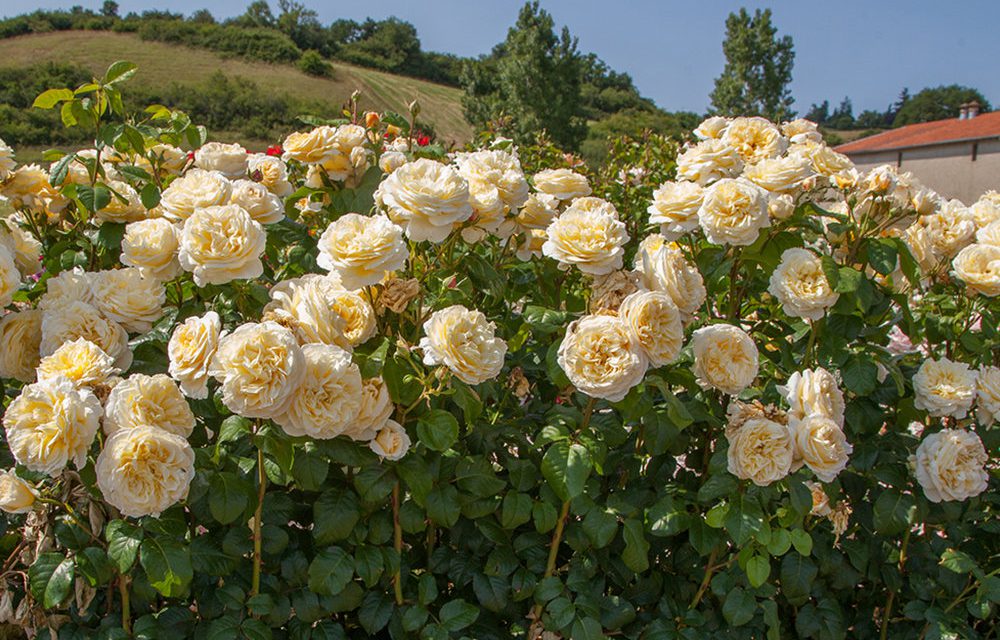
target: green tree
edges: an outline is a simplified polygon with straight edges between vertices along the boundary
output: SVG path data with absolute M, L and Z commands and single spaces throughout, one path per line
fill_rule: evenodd
M 246 27 L 276 28 L 277 23 L 268 3 L 266 0 L 254 0 L 247 8 L 243 15 L 233 21 L 237 24 Z
M 106 17 L 119 17 L 119 4 L 113 0 L 104 0 L 101 10 L 101 14 Z
M 991 109 L 990 104 L 978 89 L 953 84 L 931 88 L 926 88 L 903 102 L 893 122 L 894 127 L 917 123 L 958 117 L 961 105 L 976 100 L 980 105 L 980 111 L 985 112 Z
M 794 60 L 793 40 L 790 36 L 777 37 L 777 29 L 772 25 L 770 9 L 758 10 L 752 16 L 742 7 L 738 13 L 731 13 L 726 21 L 726 37 L 723 43 L 726 64 L 722 73 L 716 80 L 711 97 L 713 113 L 724 115 L 758 115 L 777 121 L 792 117 L 791 105 L 794 101 L 789 90 Z
M 491 55 L 468 64 L 463 74 L 463 83 L 466 93 L 463 103 L 468 118 L 474 125 L 481 126 L 502 116 L 509 117 L 511 135 L 522 141 L 532 140 L 537 132 L 546 129 L 554 142 L 569 149 L 576 149 L 587 131 L 581 107 L 582 64 L 576 41 L 564 26 L 560 36 L 555 33 L 552 16 L 540 8 L 538 2 L 529 2 L 521 9 L 517 22 L 508 32 L 506 40 L 495 47 Z
M 836 129 L 850 129 L 855 125 L 855 121 L 853 113 L 853 106 L 851 100 L 846 96 L 835 110 L 834 110 L 826 124 L 831 128 Z

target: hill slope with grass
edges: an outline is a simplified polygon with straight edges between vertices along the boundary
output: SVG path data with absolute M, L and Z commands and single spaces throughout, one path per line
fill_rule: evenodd
M 129 85 L 138 89 L 155 92 L 164 86 L 204 86 L 224 74 L 228 79 L 250 83 L 263 94 L 261 98 L 287 98 L 297 103 L 321 107 L 328 114 L 333 114 L 358 89 L 361 93 L 360 108 L 367 110 L 390 110 L 405 113 L 407 103 L 415 99 L 421 103 L 423 116 L 441 141 L 463 143 L 471 137 L 472 129 L 463 116 L 460 89 L 336 62 L 332 62 L 332 75 L 325 78 L 307 75 L 291 65 L 261 63 L 235 58 L 226 58 L 207 50 L 141 40 L 136 35 L 94 31 L 65 31 L 22 36 L 0 40 L 0 71 L 30 67 L 50 62 L 76 64 L 94 73 L 101 73 L 115 60 L 129 60 L 139 65 L 139 72 Z M 258 137 L 244 130 L 237 137 L 246 142 L 273 142 L 273 130 Z M 210 135 L 221 136 L 224 132 L 210 130 Z

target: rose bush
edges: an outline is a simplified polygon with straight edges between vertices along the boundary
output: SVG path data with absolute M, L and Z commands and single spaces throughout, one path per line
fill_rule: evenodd
M 416 115 L 360 113 L 353 98 L 340 120 L 311 123 L 267 156 L 213 141 L 183 114 L 161 106 L 126 114 L 120 92 L 135 66 L 118 62 L 92 84 L 40 94 L 36 107 L 60 109 L 64 123 L 94 131 L 94 149 L 46 155 L 49 168 L 3 161 L 0 186 L 7 212 L 0 224 L 0 373 L 4 389 L 0 621 L 57 638 L 642 638 L 988 638 L 994 634 L 1000 591 L 1000 531 L 997 454 L 1000 443 L 1000 264 L 995 255 L 1000 196 L 988 193 L 972 207 L 944 200 L 892 166 L 861 174 L 807 123 L 711 117 L 684 150 L 655 135 L 613 141 L 607 164 L 594 171 L 543 141 L 520 149 L 491 134 L 456 154 L 410 138 Z

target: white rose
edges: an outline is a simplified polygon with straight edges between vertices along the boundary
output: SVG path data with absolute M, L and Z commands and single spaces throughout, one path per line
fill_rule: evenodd
M 306 436 L 318 439 L 331 439 L 348 431 L 359 415 L 363 401 L 362 380 L 358 367 L 352 362 L 350 353 L 336 346 L 309 343 L 302 348 L 305 361 L 305 375 L 303 381 L 294 391 L 284 414 L 276 417 L 275 421 L 291 436 Z
M 344 320 L 343 335 L 352 348 L 365 342 L 374 334 L 377 327 L 374 310 L 371 305 L 359 292 L 343 290 L 338 290 L 332 293 L 332 308 Z
M 971 408 L 976 396 L 977 374 L 966 363 L 955 362 L 945 358 L 937 360 L 931 358 L 924 361 L 912 379 L 915 396 L 915 408 L 927 410 L 930 415 L 938 417 L 949 416 L 959 419 L 964 418 Z
M 814 175 L 812 164 L 808 158 L 797 155 L 792 155 L 781 157 L 764 159 L 746 168 L 743 173 L 743 177 L 766 190 L 779 193 L 791 193 L 801 188 L 803 184 Z
M 407 162 L 407 157 L 403 152 L 390 150 L 383 153 L 379 159 L 379 168 L 386 174 L 390 174 L 398 168 Z
M 810 159 L 813 168 L 818 174 L 830 178 L 837 175 L 854 170 L 854 163 L 845 155 L 835 151 L 824 144 L 811 144 L 801 150 Z
M 668 294 L 678 308 L 685 323 L 690 321 L 704 302 L 707 294 L 702 277 L 695 264 L 688 263 L 678 245 L 667 243 L 661 234 L 652 234 L 642 241 L 635 259 L 635 269 L 640 277 L 640 286 L 646 290 L 662 291 Z
M 1000 246 L 981 244 L 974 244 L 963 248 L 951 263 L 956 274 L 966 285 L 969 290 L 991 298 L 1000 295 Z
M 319 253 L 317 261 L 321 268 L 338 273 L 345 287 L 353 290 L 381 282 L 387 273 L 404 268 L 409 255 L 407 247 L 402 235 L 402 229 L 382 215 L 366 216 L 354 213 L 348 213 L 331 223 L 321 236 L 318 243 Z
M 31 511 L 37 496 L 33 487 L 16 475 L 13 469 L 0 471 L 0 510 L 10 514 L 21 514 Z M 0 171 L 0 177 L 2 177 L 2 171 Z
M 831 419 L 839 426 L 843 426 L 845 406 L 844 397 L 833 374 L 821 367 L 794 372 L 789 378 L 786 384 L 777 386 L 777 390 L 784 396 L 790 408 L 788 414 L 791 421 L 802 420 L 811 415 L 820 415 Z
M 296 389 L 302 384 L 306 370 L 305 358 L 292 331 L 273 322 L 244 324 L 231 333 L 221 338 L 217 351 L 209 367 L 209 374 L 221 382 L 224 404 L 234 413 L 251 418 L 273 418 L 284 413 Z
M 179 384 L 182 391 L 187 396 L 198 399 L 207 398 L 207 390 L 208 368 L 217 349 L 221 331 L 220 318 L 216 312 L 210 311 L 201 317 L 190 317 L 176 327 L 168 343 L 169 373 Z
M 649 223 L 661 225 L 661 232 L 667 240 L 674 240 L 685 234 L 698 228 L 698 219 L 697 215 L 702 203 L 704 192 L 703 187 L 693 182 L 682 181 L 678 182 L 666 182 L 653 192 L 653 203 L 648 207 Z
M 403 426 L 390 418 L 369 443 L 369 448 L 383 459 L 393 461 L 401 459 L 410 447 L 411 441 Z
M 729 442 L 727 457 L 728 471 L 738 478 L 751 481 L 758 486 L 767 486 L 786 477 L 791 471 L 794 455 L 794 445 L 793 438 L 787 426 L 762 417 L 749 419 L 736 429 L 727 429 L 726 435 Z
M 915 475 L 928 500 L 936 503 L 944 501 L 962 501 L 978 495 L 988 489 L 989 475 L 985 468 L 988 457 L 981 440 L 974 432 L 958 429 L 945 429 L 929 435 L 922 441 L 911 461 L 915 468 Z
M 635 342 L 643 350 L 652 367 L 661 367 L 675 360 L 683 347 L 684 333 L 680 313 L 668 294 L 660 292 L 647 291 L 633 293 L 624 298 L 618 310 L 619 317 L 626 326 Z
M 700 123 L 693 131 L 694 135 L 701 140 L 722 138 L 731 119 L 720 116 L 714 116 L 708 118 Z
M 460 379 L 467 384 L 475 385 L 497 377 L 503 367 L 507 346 L 503 340 L 495 336 L 495 325 L 480 312 L 468 309 L 460 305 L 454 305 L 434 312 L 423 326 L 425 335 L 418 344 L 424 353 L 423 362 L 428 365 L 445 365 Z
M 94 304 L 105 317 L 118 323 L 128 331 L 139 333 L 149 331 L 152 326 L 163 314 L 163 306 L 166 296 L 163 284 L 156 279 L 144 277 L 138 268 L 123 268 L 94 273 L 90 280 L 94 295 Z
M 127 224 L 122 242 L 121 262 L 125 265 L 138 268 L 144 277 L 161 281 L 170 281 L 182 272 L 177 257 L 179 246 L 179 228 L 164 218 L 153 218 Z
M 248 159 L 247 170 L 250 179 L 265 186 L 269 191 L 280 198 L 288 197 L 294 190 L 293 185 L 289 182 L 287 168 L 284 162 L 279 158 L 265 154 L 259 153 L 250 155 Z
M 16 461 L 30 470 L 56 476 L 72 461 L 79 470 L 86 465 L 87 454 L 99 427 L 102 409 L 99 399 L 87 389 L 78 388 L 67 378 L 54 378 L 25 386 L 20 395 L 11 402 L 3 418 L 9 448 Z
M 338 294 L 344 290 L 336 274 L 325 276 L 310 274 L 301 278 L 282 281 L 271 288 L 271 302 L 264 307 L 265 316 L 272 314 L 282 323 L 292 329 L 301 344 L 316 343 L 335 345 L 350 350 L 352 345 L 346 334 L 348 330 L 347 323 L 336 304 Z M 347 314 L 349 305 L 345 304 L 343 311 Z
M 167 218 L 180 221 L 186 220 L 197 210 L 207 207 L 228 204 L 233 184 L 222 174 L 193 168 L 183 176 L 174 180 L 162 193 L 159 206 Z
M 984 366 L 979 369 L 977 376 L 977 414 L 980 424 L 988 426 L 995 422 L 1000 420 L 1000 367 L 992 366 Z
M 470 199 L 475 214 L 476 228 L 489 233 L 497 233 L 506 215 L 515 211 L 525 203 L 529 194 L 527 182 L 516 154 L 501 150 L 483 150 L 475 152 L 455 154 L 455 161 L 460 175 L 469 183 Z
M 354 422 L 347 426 L 343 434 L 355 440 L 368 442 L 373 439 L 391 417 L 394 407 L 386 385 L 381 377 L 362 380 L 362 396 L 360 410 Z
M 1000 248 L 1000 219 L 987 225 L 979 229 L 976 234 L 976 239 L 979 244 L 995 246 Z
M 247 150 L 238 143 L 227 144 L 219 142 L 208 142 L 195 151 L 194 158 L 195 167 L 207 171 L 216 171 L 231 179 L 246 177 L 248 165 L 248 157 Z
M 46 309 L 41 322 L 42 334 L 40 352 L 42 356 L 52 355 L 63 343 L 82 337 L 93 343 L 114 359 L 115 366 L 125 372 L 132 363 L 133 357 L 128 345 L 128 334 L 121 325 L 104 317 L 96 307 L 80 301 L 66 301 Z
M 50 184 L 48 174 L 37 165 L 33 164 L 17 168 L 0 187 L 0 194 L 7 198 L 11 207 L 15 209 L 25 209 L 54 218 L 69 202 Z
M 766 192 L 750 182 L 740 179 L 721 179 L 706 190 L 703 203 L 698 213 L 699 222 L 708 240 L 712 243 L 745 246 L 752 244 L 757 240 L 760 230 L 770 225 L 768 214 L 768 198 Z
M 151 426 L 185 438 L 190 436 L 195 426 L 195 417 L 187 401 L 174 381 L 166 374 L 147 375 L 135 374 L 113 387 L 105 404 L 105 414 L 103 427 L 106 434 L 112 434 L 119 430 L 142 426 Z
M 632 388 L 642 381 L 648 366 L 648 361 L 640 345 L 636 343 L 624 322 L 614 316 L 586 316 L 570 324 L 559 347 L 557 361 L 573 385 L 581 392 L 589 396 L 615 402 L 622 400 Z
M 976 227 L 967 209 L 956 200 L 952 200 L 945 204 L 938 213 L 920 217 L 917 223 L 926 229 L 935 255 L 940 258 L 950 259 L 973 242 L 976 234 Z
M 896 188 L 899 177 L 896 168 L 890 165 L 880 165 L 871 169 L 864 177 L 864 186 L 867 190 L 876 195 L 887 194 Z
M 563 168 L 559 169 L 547 169 L 536 173 L 533 177 L 533 183 L 537 192 L 554 197 L 562 201 L 566 201 L 590 195 L 592 191 L 589 183 L 586 177 L 569 169 Z
M 788 138 L 790 143 L 795 144 L 809 142 L 822 143 L 822 134 L 819 132 L 817 124 L 805 119 L 800 118 L 784 123 L 781 128 L 781 133 Z
M 470 196 L 468 185 L 454 168 L 429 159 L 420 159 L 403 165 L 382 181 L 375 194 L 376 200 L 392 221 L 400 225 L 410 239 L 416 242 L 427 240 L 434 243 L 443 242 L 452 231 L 472 216 L 473 210 L 469 201 Z
M 285 218 L 284 204 L 278 196 L 270 192 L 265 185 L 251 180 L 241 179 L 233 182 L 230 204 L 238 205 L 248 212 L 253 219 L 262 225 L 278 223 Z
M 16 166 L 15 155 L 13 150 L 7 143 L 0 139 L 0 183 L 9 178 Z
M 43 311 L 35 309 L 9 313 L 0 319 L 0 344 L 4 345 L 0 352 L 0 378 L 12 378 L 24 383 L 29 383 L 35 380 L 35 370 L 40 360 L 40 347 L 42 336 L 42 325 Z
M 15 214 L 6 219 L 0 219 L 0 246 L 6 246 L 14 257 L 14 261 L 22 276 L 27 277 L 38 273 L 41 268 L 40 262 L 42 251 L 41 243 L 21 227 L 20 222 L 24 218 L 19 214 Z
M 286 137 L 282 145 L 284 152 L 283 156 L 285 160 L 292 159 L 307 164 L 318 164 L 331 159 L 335 156 L 340 154 L 337 144 L 337 129 L 333 127 L 324 125 L 303 133 L 295 132 Z
M 824 415 L 814 414 L 792 423 L 792 428 L 795 437 L 796 457 L 812 470 L 821 481 L 829 483 L 846 467 L 853 448 L 847 441 L 841 426 Z
M 623 263 L 624 245 L 629 239 L 625 224 L 618 220 L 614 206 L 596 207 L 589 197 L 576 201 L 549 225 L 546 231 L 547 239 L 542 246 L 543 254 L 558 261 L 561 268 L 567 269 L 575 264 L 582 272 L 592 275 L 603 275 L 621 268 Z
M 968 208 L 969 215 L 975 224 L 977 229 L 981 229 L 989 225 L 1000 221 L 1000 203 L 984 197 Z
M 114 360 L 95 344 L 83 338 L 79 338 L 63 344 L 51 354 L 41 359 L 37 373 L 39 381 L 63 377 L 68 379 L 78 386 L 91 387 L 104 384 L 121 372 L 115 365 Z
M 109 203 L 103 208 L 96 212 L 95 216 L 98 220 L 115 223 L 131 222 L 141 220 L 147 217 L 147 212 L 136 190 L 127 183 L 114 180 L 107 180 L 107 187 L 112 191 Z
M 187 152 L 180 148 L 169 144 L 160 143 L 156 144 L 149 148 L 148 153 L 154 157 L 157 165 L 161 171 L 167 174 L 176 175 L 181 173 L 188 161 L 188 156 Z M 144 159 L 140 164 L 146 168 L 148 161 Z M 148 165 L 148 169 L 152 169 L 152 165 Z
M 704 327 L 694 332 L 691 341 L 694 358 L 694 371 L 700 385 L 704 388 L 712 387 L 731 395 L 736 395 L 752 384 L 758 373 L 758 351 L 753 341 L 748 334 L 738 327 L 726 324 L 716 324 Z
M 677 179 L 692 181 L 704 186 L 723 178 L 731 178 L 739 174 L 743 167 L 743 162 L 737 150 L 719 139 L 707 139 L 685 149 L 677 158 Z
M 770 193 L 768 200 L 768 213 L 770 218 L 778 220 L 783 220 L 787 219 L 793 215 L 795 210 L 795 199 L 789 194 L 778 194 Z
M 64 271 L 46 281 L 46 292 L 39 301 L 38 308 L 45 310 L 58 306 L 66 302 L 78 301 L 93 304 L 94 300 L 91 282 L 91 274 L 86 272 L 80 267 L 75 267 L 71 270 Z
M 761 117 L 739 117 L 731 120 L 722 138 L 726 144 L 737 150 L 747 164 L 753 164 L 765 159 L 777 157 L 787 149 L 788 142 L 776 125 Z
M 827 309 L 834 305 L 839 298 L 839 293 L 834 292 L 830 286 L 822 267 L 822 260 L 809 250 L 802 248 L 790 248 L 783 252 L 780 263 L 771 275 L 768 291 L 781 303 L 783 311 L 788 315 L 815 321 L 823 317 Z
M 179 260 L 182 267 L 192 273 L 196 284 L 200 287 L 210 284 L 225 284 L 237 279 L 257 278 L 264 273 L 261 258 L 266 246 L 266 234 L 262 226 L 238 205 L 202 207 L 185 220 L 181 234 Z
M 4 246 L 0 245 L 0 308 L 7 307 L 12 303 L 14 295 L 17 291 L 21 282 L 21 274 L 16 265 L 14 253 Z
M 118 430 L 108 438 L 96 464 L 97 483 L 106 501 L 128 517 L 157 516 L 169 507 L 186 498 L 195 473 L 194 465 L 195 455 L 189 443 L 178 435 L 150 426 L 139 426 L 134 428 Z

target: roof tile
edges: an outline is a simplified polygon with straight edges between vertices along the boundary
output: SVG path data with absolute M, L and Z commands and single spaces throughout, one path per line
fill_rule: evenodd
M 954 141 L 987 138 L 1000 136 L 1000 111 L 981 114 L 973 118 L 965 120 L 954 118 L 904 126 L 881 133 L 856 140 L 836 147 L 836 151 L 847 154 L 880 151 L 919 146 L 938 144 Z

